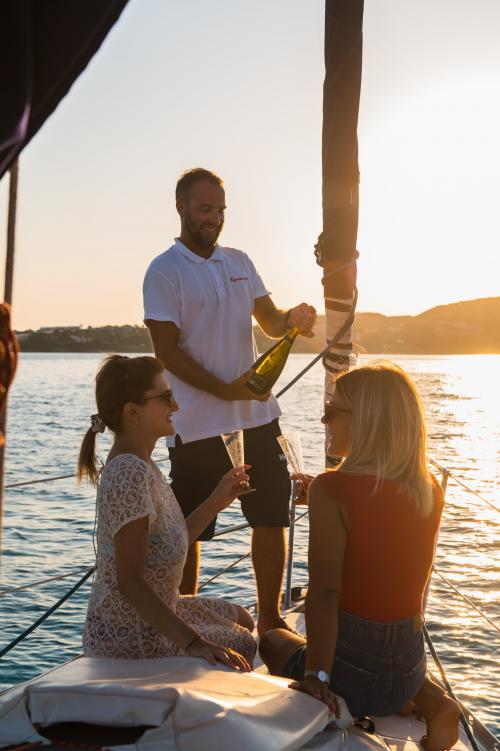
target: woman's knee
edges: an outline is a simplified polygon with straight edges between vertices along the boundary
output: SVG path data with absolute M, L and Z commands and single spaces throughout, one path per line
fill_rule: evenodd
M 242 627 L 247 629 L 252 633 L 255 627 L 254 621 L 250 613 L 244 608 L 238 605 L 235 605 L 237 617 L 236 622 Z
M 268 631 L 259 639 L 258 648 L 259 654 L 264 663 L 268 665 L 269 661 L 272 660 L 276 652 L 276 649 L 279 643 L 276 639 L 275 632 L 276 634 L 276 628 Z
M 283 675 L 285 667 L 290 657 L 296 650 L 305 645 L 305 640 L 290 632 L 284 629 L 271 629 L 262 636 L 259 641 L 259 653 L 261 658 L 268 668 L 271 673 L 277 675 Z

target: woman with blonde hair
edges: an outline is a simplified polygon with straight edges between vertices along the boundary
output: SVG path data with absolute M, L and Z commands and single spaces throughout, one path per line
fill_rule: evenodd
M 83 637 L 84 655 L 89 656 L 136 659 L 182 655 L 204 658 L 210 663 L 220 662 L 230 667 L 250 671 L 255 651 L 252 617 L 241 607 L 218 599 L 179 595 L 178 589 L 188 548 L 216 514 L 232 502 L 248 481 L 244 466 L 233 469 L 224 476 L 208 498 L 185 520 L 169 484 L 151 458 L 157 439 L 176 432 L 171 417 L 179 408 L 165 378 L 163 364 L 155 358 L 146 356 L 132 358 L 112 354 L 103 363 L 96 377 L 96 398 L 98 413 L 93 416 L 81 447 L 78 469 L 80 479 L 86 476 L 97 486 L 97 549 L 96 572 L 89 601 Z M 114 433 L 114 440 L 104 468 L 97 472 L 95 453 L 95 436 L 107 428 Z
M 427 722 L 427 736 L 421 741 L 428 751 L 449 750 L 458 738 L 459 706 L 426 676 L 426 662 L 422 629 L 424 592 L 429 579 L 444 500 L 441 488 L 426 466 L 426 435 L 422 407 L 416 388 L 403 370 L 390 362 L 377 362 L 342 375 L 336 381 L 331 402 L 327 403 L 322 421 L 328 425 L 331 438 L 327 454 L 342 458 L 338 467 L 315 478 L 309 485 L 309 584 L 305 607 L 307 640 L 278 628 L 265 634 L 258 648 L 271 673 L 294 678 L 291 687 L 321 699 L 335 712 L 339 712 L 334 692 L 344 698 L 353 716 L 393 714 L 405 709 L 413 701 Z M 299 477 L 307 483 L 312 478 Z

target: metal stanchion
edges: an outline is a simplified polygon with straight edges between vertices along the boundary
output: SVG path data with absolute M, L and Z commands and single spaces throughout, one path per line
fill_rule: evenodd
M 297 484 L 295 480 L 291 480 L 290 508 L 290 523 L 288 539 L 288 544 L 287 565 L 284 602 L 285 608 L 289 608 L 291 605 L 291 592 L 292 578 L 293 562 L 294 534 L 296 511 L 296 496 Z

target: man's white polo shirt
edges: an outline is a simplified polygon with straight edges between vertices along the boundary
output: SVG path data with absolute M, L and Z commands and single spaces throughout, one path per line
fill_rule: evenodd
M 208 371 L 228 383 L 247 371 L 256 359 L 257 353 L 252 330 L 252 317 L 255 299 L 269 294 L 249 257 L 242 251 L 217 245 L 209 259 L 205 259 L 192 252 L 177 239 L 173 246 L 153 260 L 146 273 L 143 287 L 145 320 L 170 321 L 180 330 L 179 346 Z M 191 386 L 171 373 L 167 374 L 180 409 L 174 416 L 175 427 L 184 444 L 239 429 L 255 427 L 269 423 L 281 414 L 276 398 L 272 395 L 266 403 L 254 400 L 226 401 Z M 166 441 L 173 446 L 173 438 Z

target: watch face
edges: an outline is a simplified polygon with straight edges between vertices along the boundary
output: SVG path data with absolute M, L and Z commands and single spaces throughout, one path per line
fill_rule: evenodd
M 317 671 L 315 670 L 306 670 L 303 677 L 311 676 L 316 678 L 322 682 L 326 683 L 330 683 L 330 678 L 329 674 L 322 670 Z

